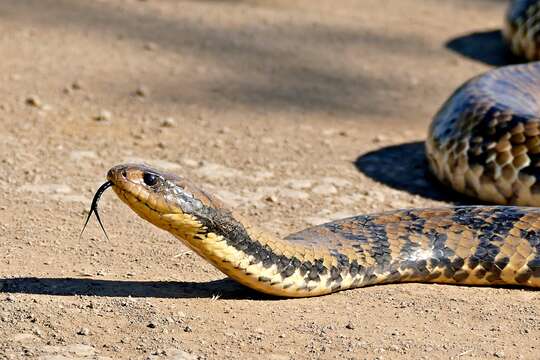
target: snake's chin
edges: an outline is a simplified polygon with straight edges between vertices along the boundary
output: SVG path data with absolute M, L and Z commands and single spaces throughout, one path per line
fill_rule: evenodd
M 113 185 L 113 189 L 119 198 L 133 210 L 138 215 L 145 220 L 160 228 L 173 234 L 183 240 L 187 241 L 191 241 L 203 232 L 204 228 L 200 222 L 192 215 L 184 213 L 178 208 L 171 209 L 169 206 L 163 206 L 160 208 L 155 208 L 147 203 L 135 193 L 129 192 L 118 186 Z

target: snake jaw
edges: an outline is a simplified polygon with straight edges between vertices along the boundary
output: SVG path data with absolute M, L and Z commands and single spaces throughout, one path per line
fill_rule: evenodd
M 219 202 L 185 180 L 175 175 L 161 173 L 144 165 L 132 164 L 114 166 L 107 174 L 107 178 L 112 184 L 113 189 L 120 199 L 141 217 L 160 228 L 173 233 L 183 240 L 190 242 L 205 238 L 208 230 L 204 225 L 205 217 L 205 206 L 203 202 L 220 205 Z M 146 182 L 151 179 L 151 185 Z

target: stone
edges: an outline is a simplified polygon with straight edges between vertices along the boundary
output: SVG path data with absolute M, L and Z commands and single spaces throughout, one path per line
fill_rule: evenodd
M 158 45 L 152 42 L 148 42 L 144 44 L 144 49 L 149 51 L 153 51 L 157 49 Z
M 146 326 L 149 328 L 153 329 L 157 327 L 157 326 L 156 322 L 152 321 Z
M 290 188 L 294 190 L 299 190 L 311 188 L 313 185 L 313 181 L 312 181 L 308 179 L 293 179 L 286 181 L 285 184 L 288 188 Z
M 176 126 L 176 121 L 174 118 L 170 117 L 163 118 L 160 124 L 161 127 L 171 128 Z
M 336 187 L 334 185 L 330 184 L 320 184 L 312 189 L 313 192 L 320 195 L 328 195 L 335 194 L 338 192 Z
M 25 99 L 25 103 L 30 106 L 38 108 L 40 108 L 44 105 L 43 104 L 39 97 L 35 95 L 30 95 Z
M 309 194 L 303 191 L 288 189 L 280 189 L 279 188 L 278 193 L 281 197 L 284 197 L 296 199 L 307 199 L 309 198 Z
M 82 84 L 79 80 L 75 80 L 71 85 L 71 88 L 74 90 L 79 90 L 83 88 Z
M 99 121 L 110 121 L 112 117 L 112 113 L 109 111 L 104 109 L 100 111 L 99 114 L 94 117 L 94 120 Z
M 93 356 L 96 352 L 94 347 L 88 345 L 82 344 L 73 344 L 65 347 L 66 351 L 75 355 L 80 356 Z
M 171 348 L 163 351 L 163 356 L 164 354 L 166 359 L 175 360 L 194 360 L 198 359 L 198 357 L 183 350 Z
M 147 87 L 143 85 L 141 85 L 134 91 L 135 95 L 141 97 L 145 97 L 149 95 L 149 91 Z
M 80 328 L 77 332 L 78 335 L 86 336 L 90 334 L 90 330 L 87 328 L 84 327 Z
M 21 333 L 13 335 L 10 338 L 11 341 L 16 342 L 29 342 L 37 340 L 38 338 L 34 335 L 26 333 Z

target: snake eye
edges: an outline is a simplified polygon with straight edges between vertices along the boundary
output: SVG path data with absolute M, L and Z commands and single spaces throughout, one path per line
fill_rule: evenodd
M 143 175 L 143 180 L 146 185 L 151 186 L 155 185 L 157 183 L 158 177 L 154 174 L 146 172 Z

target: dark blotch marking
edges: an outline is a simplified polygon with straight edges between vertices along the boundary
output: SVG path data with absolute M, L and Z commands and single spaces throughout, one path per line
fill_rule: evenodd
M 338 268 L 334 266 L 332 266 L 330 270 L 330 279 L 334 281 L 341 277 L 340 272 Z
M 475 274 L 478 279 L 480 279 L 484 278 L 487 272 L 484 268 L 481 268 L 477 270 Z
M 503 257 L 495 262 L 495 267 L 499 269 L 500 271 L 504 270 L 505 267 L 509 264 L 510 260 L 508 257 Z
M 281 274 L 282 277 L 285 278 L 289 277 L 293 275 L 295 271 L 296 270 L 294 266 L 290 265 L 289 265 L 283 269 L 280 274 Z
M 399 271 L 395 270 L 393 270 L 386 276 L 385 281 L 390 283 L 393 282 L 398 282 L 401 278 L 401 274 Z
M 317 269 L 316 265 L 313 265 L 309 272 L 308 273 L 308 279 L 312 281 L 318 281 L 320 280 L 319 273 Z
M 431 281 L 436 279 L 440 277 L 441 276 L 441 272 L 439 271 L 434 271 L 430 273 L 425 277 L 426 282 L 427 281 Z
M 540 258 L 539 256 L 540 254 L 537 253 L 536 257 L 527 263 L 527 264 L 529 268 L 532 272 L 534 276 L 540 276 Z
M 453 279 L 458 283 L 464 281 L 469 276 L 469 272 L 465 270 L 460 269 L 454 273 Z
M 518 283 L 523 284 L 527 283 L 533 274 L 533 272 L 529 269 L 527 269 L 527 270 L 515 276 L 515 279 Z
M 426 219 L 420 217 L 413 211 L 406 211 L 405 215 L 410 219 L 405 228 L 405 232 L 399 236 L 400 240 L 404 242 L 400 250 L 400 254 L 402 258 L 407 258 L 419 248 L 419 244 L 411 241 L 410 236 L 414 234 L 423 234 L 426 221 Z
M 300 272 L 301 276 L 305 276 L 308 272 L 309 271 L 311 270 L 312 266 L 311 262 L 307 261 L 303 263 L 302 264 L 300 267 Z
M 487 281 L 495 281 L 500 280 L 500 272 L 506 265 L 503 260 L 499 265 L 495 265 L 495 257 L 499 254 L 500 250 L 499 246 L 509 232 L 515 225 L 527 213 L 523 210 L 516 207 L 493 207 L 489 209 L 474 207 L 463 207 L 455 209 L 453 219 L 455 222 L 468 227 L 476 233 L 479 241 L 476 252 L 468 259 L 468 266 L 473 269 L 480 264 L 488 273 Z M 484 277 L 485 273 L 481 273 L 476 275 Z
M 372 240 L 371 245 L 370 254 L 374 259 L 379 270 L 379 272 L 383 272 L 386 267 L 391 263 L 392 259 L 390 253 L 390 246 L 386 230 L 385 225 L 379 224 L 374 223 L 372 217 L 366 217 L 366 221 L 364 227 L 367 232 Z

